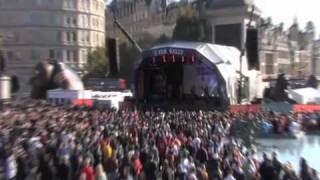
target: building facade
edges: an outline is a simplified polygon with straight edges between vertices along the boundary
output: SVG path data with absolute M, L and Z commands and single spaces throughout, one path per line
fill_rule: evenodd
M 6 36 L 11 37 L 1 43 L 5 55 L 6 63 L 6 72 L 10 74 L 16 75 L 19 79 L 21 87 L 27 86 L 29 79 L 32 74 L 32 69 L 37 62 L 48 59 L 55 59 L 65 63 L 75 68 L 82 68 L 87 61 L 87 54 L 97 47 L 105 47 L 105 4 L 104 0 L 0 0 L 0 33 Z
M 264 27 L 258 28 L 260 33 L 259 53 L 260 61 L 260 68 L 263 74 L 265 79 L 275 79 L 279 73 L 284 73 L 290 78 L 303 79 L 307 79 L 311 75 L 316 75 L 318 74 L 314 65 L 316 63 L 315 61 L 319 55 L 319 49 L 316 42 L 313 37 L 309 38 L 309 34 L 296 29 L 297 25 L 295 23 L 288 29 L 284 30 L 282 24 L 278 25 L 274 25 L 270 24 Z M 297 36 L 292 34 L 296 34 L 296 32 L 299 32 Z

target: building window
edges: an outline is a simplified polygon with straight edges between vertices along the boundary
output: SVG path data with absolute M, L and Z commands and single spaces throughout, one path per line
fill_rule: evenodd
M 57 40 L 59 43 L 62 39 L 62 33 L 61 32 L 57 32 Z
M 50 59 L 54 59 L 55 57 L 55 51 L 51 49 L 49 51 L 49 57 Z
M 76 50 L 74 50 L 73 53 L 73 60 L 74 62 L 78 62 L 78 54 Z
M 93 3 L 94 8 L 95 6 L 95 10 L 97 10 L 97 2 L 94 0 Z
M 266 53 L 265 56 L 265 64 L 268 65 L 273 65 L 274 61 L 273 60 L 273 54 L 269 53 Z
M 267 65 L 265 66 L 266 68 L 266 74 L 273 74 L 274 73 L 273 66 L 274 65 Z
M 289 52 L 285 51 L 280 51 L 279 54 L 279 58 L 286 59 L 290 58 L 289 57 Z
M 67 54 L 66 59 L 68 61 L 70 61 L 71 57 L 71 52 L 70 51 L 66 51 Z
M 96 34 L 96 43 L 100 42 L 99 41 L 99 34 Z
M 67 17 L 66 20 L 67 25 L 70 25 L 71 23 L 71 18 L 69 17 Z
M 62 54 L 61 50 L 57 50 L 59 51 L 56 51 L 56 56 L 58 60 L 62 59 Z
M 90 42 L 90 33 L 88 32 L 86 32 L 86 41 L 89 42 Z
M 67 39 L 67 40 L 69 43 L 71 39 L 70 35 L 70 32 L 68 32 L 66 33 Z
M 82 62 L 87 62 L 87 57 L 88 55 L 87 50 L 83 49 L 82 52 Z
M 75 18 L 74 17 L 72 22 L 75 27 L 77 24 L 77 19 Z
M 75 32 L 72 33 L 73 37 L 73 41 L 76 42 L 77 40 L 77 33 Z
M 273 74 L 274 72 L 274 62 L 273 57 L 274 57 L 272 53 L 266 53 L 265 56 L 265 68 L 266 74 Z
M 86 5 L 87 9 L 90 9 L 90 4 L 91 6 L 90 1 L 92 0 L 87 0 L 87 4 Z

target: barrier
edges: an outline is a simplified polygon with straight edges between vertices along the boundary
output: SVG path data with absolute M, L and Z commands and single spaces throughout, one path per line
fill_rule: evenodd
M 73 105 L 77 106 L 81 106 L 92 107 L 94 102 L 92 101 L 94 100 L 88 99 L 77 99 L 73 101 Z
M 306 105 L 301 104 L 297 105 L 294 105 L 293 107 L 293 111 L 296 112 L 320 112 L 320 105 Z
M 320 112 L 320 105 L 308 105 L 300 104 L 292 105 L 288 103 L 278 102 L 273 102 L 271 103 L 266 103 L 259 105 L 234 105 L 230 106 L 230 110 L 232 113 L 236 113 L 243 112 L 243 113 L 248 112 L 272 112 L 270 111 L 283 113 L 296 112 Z

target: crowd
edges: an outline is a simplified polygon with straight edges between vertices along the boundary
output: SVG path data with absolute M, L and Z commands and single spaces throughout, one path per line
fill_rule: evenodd
M 320 114 L 318 113 L 295 113 L 281 114 L 269 113 L 265 113 L 261 116 L 260 114 L 259 121 L 260 119 L 262 129 L 264 133 L 285 134 L 296 134 L 300 132 L 302 130 L 309 132 L 313 132 L 318 131 L 320 130 Z
M 181 111 L 169 111 L 151 110 L 147 111 L 127 110 L 103 110 L 69 107 L 57 107 L 40 104 L 31 104 L 23 106 L 10 106 L 2 107 L 0 111 L 0 179 L 11 180 L 39 180 L 108 180 L 154 180 L 158 179 L 169 180 L 250 180 L 258 179 L 267 180 L 317 180 L 317 173 L 302 158 L 299 172 L 294 171 L 290 163 L 280 163 L 276 153 L 263 155 L 263 159 L 259 159 L 255 148 L 245 147 L 229 135 L 231 127 L 240 116 L 229 113 Z M 241 118 L 253 118 L 249 116 L 241 116 Z

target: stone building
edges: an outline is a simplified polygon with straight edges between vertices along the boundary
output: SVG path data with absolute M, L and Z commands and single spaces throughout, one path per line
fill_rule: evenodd
M 259 51 L 260 57 L 260 68 L 266 79 L 272 79 L 276 78 L 279 73 L 283 73 L 287 74 L 289 78 L 305 79 L 312 74 L 316 75 L 316 70 L 314 65 L 315 58 L 319 57 L 319 49 L 316 44 L 317 41 L 314 41 L 313 32 L 309 32 L 300 30 L 297 23 L 293 23 L 291 27 L 286 30 L 283 29 L 283 24 L 275 25 L 269 24 L 259 28 L 260 36 L 260 47 Z
M 2 48 L 5 53 L 6 63 L 6 69 L 7 73 L 16 75 L 19 79 L 21 88 L 28 87 L 28 82 L 32 72 L 32 68 L 38 61 L 49 59 L 55 59 L 59 61 L 64 62 L 75 68 L 81 68 L 87 62 L 87 53 L 96 48 L 105 46 L 105 0 L 0 0 L 0 32 L 5 35 L 11 38 L 2 42 Z

